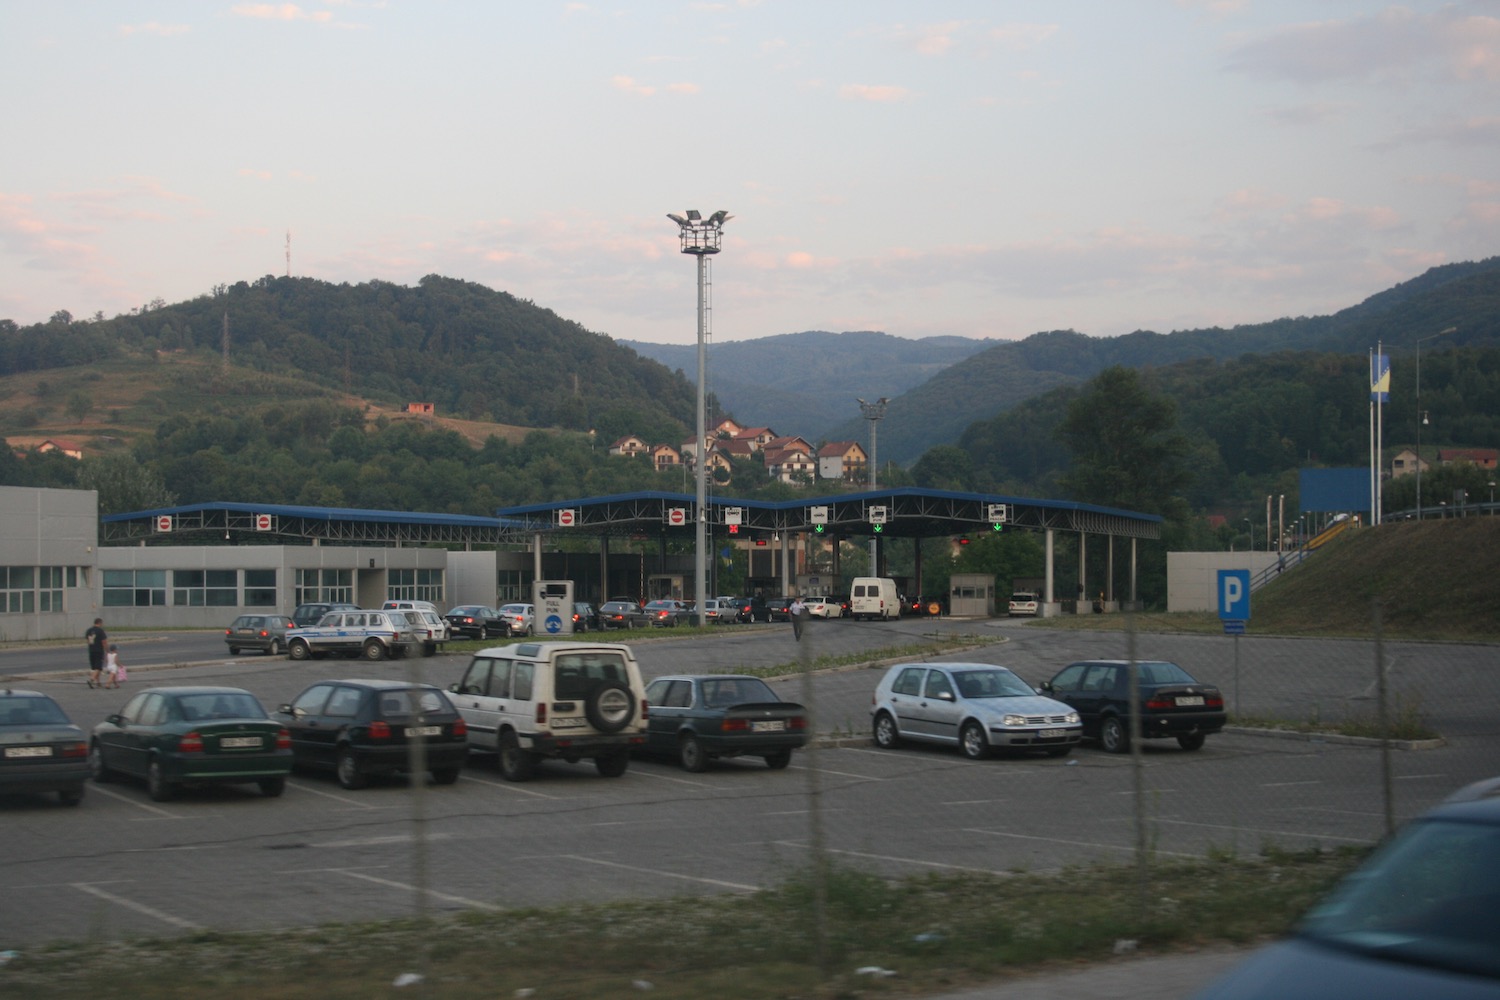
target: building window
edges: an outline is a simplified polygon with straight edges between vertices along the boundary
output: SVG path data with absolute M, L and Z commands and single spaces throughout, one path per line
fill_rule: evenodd
M 514 570 L 502 570 L 497 573 L 497 604 L 531 601 L 529 593 L 532 574 L 528 571 Z
M 0 612 L 9 613 L 30 613 L 36 610 L 35 579 L 36 575 L 34 567 L 0 567 Z
M 162 606 L 167 605 L 166 570 L 105 570 L 103 576 L 102 604 L 106 607 L 139 607 Z
M 419 600 L 426 601 L 438 606 L 444 606 L 444 571 L 439 569 L 394 569 L 389 571 L 388 584 L 388 600 Z
M 38 574 L 38 607 L 43 612 L 60 612 L 64 611 L 63 598 L 63 583 L 65 576 L 64 567 L 55 566 L 53 567 L 40 567 Z
M 173 570 L 173 604 L 177 606 L 196 607 L 235 607 L 238 603 L 236 570 Z
M 296 604 L 319 602 L 353 603 L 353 571 L 349 569 L 314 569 L 296 569 Z
M 260 569 L 256 570 L 246 569 L 244 573 L 244 607 L 273 608 L 277 606 L 277 571 L 273 569 Z

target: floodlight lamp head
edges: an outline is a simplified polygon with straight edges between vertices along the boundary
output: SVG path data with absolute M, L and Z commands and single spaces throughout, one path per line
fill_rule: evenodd
M 687 216 L 690 221 L 696 222 L 701 220 L 701 213 L 697 210 L 687 210 Z
M 688 220 L 674 213 L 667 213 L 667 217 L 679 225 L 684 227 L 689 225 Z

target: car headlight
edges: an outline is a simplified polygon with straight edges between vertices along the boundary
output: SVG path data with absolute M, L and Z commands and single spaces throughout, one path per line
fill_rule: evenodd
M 1076 712 L 1071 712 L 1064 716 L 1064 722 L 1070 724 L 1076 724 L 1080 722 L 1080 715 Z
M 1023 715 L 1009 714 L 1002 717 L 1001 724 L 1006 727 L 1020 727 L 1027 725 L 1027 718 Z

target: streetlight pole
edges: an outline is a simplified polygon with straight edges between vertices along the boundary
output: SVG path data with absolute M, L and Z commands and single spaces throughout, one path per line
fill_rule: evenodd
M 706 342 L 709 325 L 709 257 L 720 252 L 723 224 L 731 217 L 722 209 L 704 220 L 698 210 L 688 210 L 686 218 L 668 212 L 667 217 L 679 225 L 682 253 L 697 256 L 697 383 L 695 465 L 696 495 L 694 581 L 694 594 L 697 625 L 702 628 L 706 624 L 707 575 L 706 400 Z
M 1243 521 L 1247 526 L 1247 536 L 1249 539 L 1250 551 L 1255 551 L 1254 540 L 1254 527 L 1252 521 L 1248 518 L 1244 518 Z
M 870 423 L 870 450 L 868 472 L 868 488 L 872 493 L 876 488 L 877 483 L 876 430 L 878 421 L 884 417 L 888 401 L 888 397 L 882 397 L 870 404 L 861 398 L 857 400 L 861 408 L 862 416 Z M 877 559 L 877 537 L 872 535 L 869 545 L 869 571 L 872 576 L 879 575 Z
M 1422 468 L 1424 463 L 1420 446 L 1421 426 L 1426 422 L 1427 416 L 1420 406 L 1420 370 L 1421 346 L 1424 341 L 1455 332 L 1458 328 L 1454 326 L 1416 340 L 1415 397 L 1417 416 L 1417 470 L 1416 509 L 1418 522 L 1422 520 L 1422 499 L 1421 482 Z

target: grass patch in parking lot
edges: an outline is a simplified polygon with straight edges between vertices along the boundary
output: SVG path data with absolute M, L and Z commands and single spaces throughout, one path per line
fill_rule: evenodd
M 1152 861 L 1146 893 L 1136 866 L 1078 866 L 1053 873 L 997 875 L 970 872 L 888 880 L 851 868 L 833 867 L 826 880 L 823 932 L 819 934 L 813 870 L 795 872 L 775 887 L 760 892 L 538 909 L 240 934 L 206 932 L 178 938 L 59 944 L 24 952 L 0 969 L 0 991 L 65 1000 L 149 997 L 173 1000 L 275 996 L 287 1000 L 361 1000 L 389 994 L 397 977 L 417 973 L 423 980 L 399 991 L 399 996 L 457 998 L 533 997 L 542 1000 L 648 994 L 661 1000 L 724 996 L 753 1000 L 787 997 L 860 998 L 940 992 L 1064 963 L 1105 960 L 1122 940 L 1134 941 L 1141 952 L 1166 952 L 1218 943 L 1245 943 L 1279 933 L 1364 855 L 1363 850 L 1289 853 L 1268 850 L 1253 858 L 1224 853 L 1206 861 Z M 895 974 L 889 977 L 855 971 L 871 967 Z

